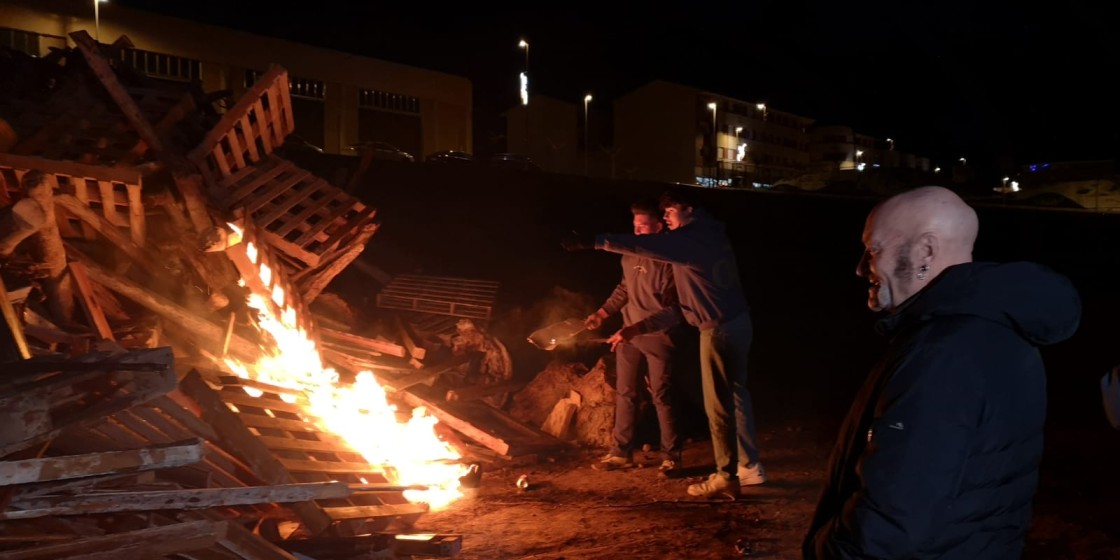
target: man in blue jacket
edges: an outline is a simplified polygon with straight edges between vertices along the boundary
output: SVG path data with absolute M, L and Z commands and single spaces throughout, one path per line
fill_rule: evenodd
M 1078 328 L 1081 306 L 1077 292 L 1065 277 L 1033 263 L 972 263 L 972 248 L 978 232 L 977 215 L 957 195 L 942 187 L 923 187 L 892 197 L 872 210 L 863 233 L 865 249 L 856 273 L 870 282 L 868 307 L 885 313 L 876 328 L 889 337 L 889 346 L 852 405 L 830 459 L 828 478 L 803 546 L 806 559 L 913 558 L 1011 559 L 1020 558 L 1038 478 L 1046 407 L 1046 378 L 1038 347 L 1068 339 Z
M 721 223 L 697 206 L 685 190 L 675 190 L 662 196 L 660 205 L 670 231 L 662 235 L 602 234 L 591 239 L 570 239 L 563 243 L 566 250 L 597 249 L 627 255 L 633 255 L 671 264 L 681 312 L 686 322 L 700 330 L 700 361 L 703 393 L 717 469 L 707 480 L 688 486 L 688 494 L 700 497 L 739 497 L 741 485 L 761 484 L 767 480 L 766 472 L 759 460 L 752 404 L 747 386 L 747 365 L 753 330 L 747 302 L 743 293 L 734 251 Z M 650 331 L 652 325 L 644 321 L 622 332 L 623 337 Z

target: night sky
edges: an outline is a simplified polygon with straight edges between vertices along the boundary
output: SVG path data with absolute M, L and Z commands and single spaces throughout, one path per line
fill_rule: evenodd
M 685 7 L 651 8 L 652 3 L 568 5 L 551 9 L 489 9 L 472 2 L 437 8 L 435 2 L 341 2 L 336 0 L 261 2 L 226 0 L 110 0 L 123 5 L 461 75 L 472 80 L 475 98 L 476 151 L 484 151 L 504 129 L 499 114 L 516 102 L 517 76 L 525 57 L 516 44 L 521 36 L 530 42 L 530 73 L 533 91 L 579 103 L 585 91 L 594 92 L 593 112 L 606 110 L 608 101 L 655 78 L 674 81 L 817 119 L 820 123 L 853 125 L 858 132 L 895 139 L 897 149 L 931 156 L 938 166 L 966 156 L 970 163 L 1006 171 L 1010 165 L 1039 161 L 1115 159 L 1120 137 L 1117 87 L 1111 85 L 1120 69 L 1120 40 L 1112 7 L 1084 0 L 1039 3 L 1013 2 L 835 2 L 815 4 L 780 2 L 692 3 Z

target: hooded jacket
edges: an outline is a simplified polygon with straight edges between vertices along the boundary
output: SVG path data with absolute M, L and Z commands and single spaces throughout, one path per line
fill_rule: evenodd
M 1065 277 L 1033 263 L 969 263 L 950 267 L 922 291 L 877 323 L 877 330 L 890 337 L 888 349 L 867 380 L 847 416 L 830 459 L 828 478 L 802 550 L 807 559 L 862 558 L 1020 558 L 1030 519 L 1031 502 L 1036 491 L 1046 409 L 1046 376 L 1038 347 L 1069 339 L 1079 326 L 1081 306 L 1077 292 Z
M 677 229 L 656 235 L 604 234 L 596 236 L 595 247 L 605 251 L 642 257 L 671 264 L 678 295 L 680 312 L 688 323 L 701 329 L 710 329 L 735 319 L 749 310 L 742 288 L 734 252 L 723 225 L 698 207 L 691 222 Z M 642 333 L 672 325 L 659 324 L 653 328 L 645 328 Z

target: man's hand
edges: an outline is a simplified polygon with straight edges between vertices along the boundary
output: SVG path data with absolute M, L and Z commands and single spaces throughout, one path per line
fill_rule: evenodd
M 636 335 L 641 334 L 639 328 L 635 325 L 630 325 L 622 328 L 607 339 L 607 343 L 611 344 L 611 351 L 613 352 L 619 344 L 626 343 Z
M 602 324 L 603 320 L 608 317 L 607 313 L 601 308 L 586 317 L 585 322 L 585 328 L 588 330 L 597 330 Z
M 595 248 L 595 239 L 593 235 L 587 235 L 578 233 L 573 231 L 573 232 L 561 239 L 561 247 L 565 250 L 570 252 L 587 250 L 591 250 Z

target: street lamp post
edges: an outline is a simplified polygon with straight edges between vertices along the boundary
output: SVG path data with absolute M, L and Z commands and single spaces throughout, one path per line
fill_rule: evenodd
M 585 176 L 589 176 L 589 152 L 588 119 L 589 104 L 592 99 L 592 95 L 589 93 L 584 96 L 584 166 Z
M 525 59 L 524 68 L 520 75 L 520 99 L 525 112 L 524 121 L 524 151 L 526 156 L 528 156 L 529 148 L 529 111 L 527 107 L 529 103 L 529 85 L 528 81 L 529 59 L 529 43 L 523 38 L 519 40 L 518 47 L 525 51 Z
M 889 151 L 893 151 L 894 149 L 894 140 L 890 138 L 887 138 L 886 141 L 889 145 Z
M 94 13 L 95 17 L 95 40 L 100 43 L 99 28 L 99 5 L 101 2 L 105 2 L 108 0 L 93 0 Z
M 712 111 L 712 127 L 713 133 L 712 137 L 713 169 L 713 180 L 718 180 L 718 140 L 717 117 L 717 102 L 709 102 L 706 107 Z

